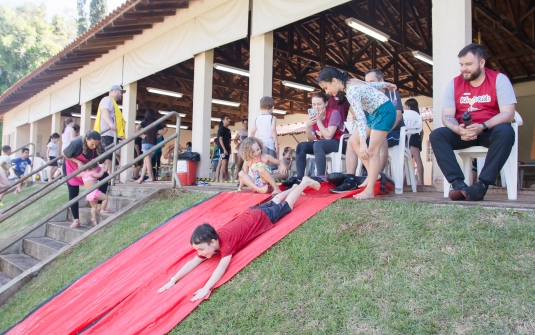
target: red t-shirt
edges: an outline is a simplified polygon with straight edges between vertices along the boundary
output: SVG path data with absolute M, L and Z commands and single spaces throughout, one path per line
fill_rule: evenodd
M 219 238 L 220 250 L 221 258 L 232 255 L 242 249 L 257 237 L 273 227 L 274 225 L 264 211 L 257 209 L 249 208 L 233 220 L 217 231 Z
M 466 111 L 470 112 L 473 122 L 480 124 L 487 121 L 496 115 L 500 113 L 496 89 L 496 81 L 499 73 L 485 67 L 485 79 L 481 85 L 477 87 L 473 87 L 470 83 L 464 80 L 461 75 L 455 78 L 454 79 L 454 92 L 456 111 L 455 117 L 460 124 L 462 124 L 462 114 Z

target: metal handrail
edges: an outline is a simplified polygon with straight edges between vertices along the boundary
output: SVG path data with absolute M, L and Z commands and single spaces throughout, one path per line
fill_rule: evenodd
M 8 192 L 17 185 L 23 182 L 27 179 L 38 173 L 46 168 L 63 157 L 63 155 L 61 152 L 56 158 L 27 175 L 24 175 L 18 180 L 10 186 L 6 188 L 1 188 L 0 193 Z M 25 198 L 23 198 L 18 201 L 11 204 L 7 207 L 3 209 L 3 213 L 7 212 L 16 206 L 24 202 L 30 204 L 28 203 L 32 203 L 28 200 L 35 200 L 43 195 L 48 193 L 43 193 L 42 191 L 54 183 L 46 183 L 43 187 L 37 190 L 30 194 Z M 110 128 L 106 128 L 103 132 L 110 130 Z M 112 147 L 112 144 L 106 148 L 108 149 Z M 33 197 L 39 193 L 37 197 L 33 198 Z M 16 149 L 21 150 L 22 148 Z
M 173 139 L 175 140 L 175 146 L 173 160 L 173 171 L 176 171 L 176 164 L 178 153 L 178 145 L 180 130 L 181 117 L 177 112 L 173 111 L 160 118 L 148 126 L 133 135 L 116 146 L 107 150 L 99 156 L 90 161 L 64 178 L 57 181 L 47 190 L 40 192 L 39 197 L 46 195 L 69 180 L 77 176 L 89 166 L 102 159 L 108 156 L 112 153 L 120 149 L 124 146 L 149 130 L 155 127 L 172 116 L 176 116 L 176 129 L 175 133 L 146 152 L 129 162 L 118 170 L 113 172 L 107 177 L 100 181 L 95 185 L 81 194 L 60 207 L 53 212 L 37 222 L 28 229 L 24 230 L 25 234 L 31 232 L 69 207 L 90 193 L 127 169 L 133 164 L 135 164 L 156 150 L 162 147 Z M 27 199 L 14 208 L 16 210 L 9 213 L 4 213 L 0 218 L 0 223 L 15 214 L 21 209 L 26 208 L 31 199 Z M 173 178 L 172 187 L 182 187 L 177 175 L 172 173 Z

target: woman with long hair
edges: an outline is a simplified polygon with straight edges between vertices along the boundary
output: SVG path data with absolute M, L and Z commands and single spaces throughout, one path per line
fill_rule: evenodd
M 166 127 L 162 124 L 157 125 L 159 126 L 146 131 L 142 136 L 142 152 L 146 152 L 153 148 L 157 143 L 157 135 L 158 131 Z M 148 173 L 149 177 L 147 182 L 151 182 L 155 180 L 153 172 L 151 159 L 153 155 L 147 155 L 143 160 L 143 165 L 141 173 L 139 179 L 135 182 L 139 184 L 144 181 L 145 174 Z M 139 131 L 149 126 L 156 121 L 156 115 L 153 109 L 146 109 L 145 116 L 143 120 L 140 124 L 136 126 L 136 130 Z
M 66 148 L 71 142 L 73 139 L 77 137 L 74 127 L 74 120 L 72 117 L 68 117 L 64 120 L 63 124 L 62 135 L 62 149 Z

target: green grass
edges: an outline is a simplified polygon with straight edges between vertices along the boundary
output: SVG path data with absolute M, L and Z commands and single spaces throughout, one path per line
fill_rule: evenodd
M 4 221 L 0 223 L 0 242 L 3 241 L 26 228 L 52 212 L 68 201 L 68 192 L 66 186 L 61 186 L 56 189 L 16 214 Z M 12 193 L 6 195 L 2 200 L 5 207 L 27 196 L 37 190 L 44 186 L 35 184 L 29 187 L 23 187 L 22 192 L 16 195 Z M 0 207 L 0 211 L 4 210 Z
M 176 213 L 205 199 L 210 196 L 204 193 L 182 191 L 178 196 L 168 191 L 149 203 L 141 206 L 126 215 L 115 223 L 89 238 L 68 252 L 58 257 L 51 265 L 47 267 L 35 278 L 4 305 L 0 309 L 0 333 L 17 322 L 48 298 L 73 281 L 102 262 L 128 246 L 141 236 L 168 219 Z
M 535 215 L 531 212 L 438 206 L 380 201 L 359 203 L 342 199 L 314 216 L 254 261 L 225 285 L 213 292 L 210 299 L 204 302 L 170 333 L 172 334 L 535 334 Z M 201 194 L 189 193 L 176 199 L 163 199 L 142 207 L 113 226 L 95 236 L 49 267 L 0 310 L 0 331 L 19 320 L 42 301 L 158 223 L 167 219 L 166 215 L 207 196 Z

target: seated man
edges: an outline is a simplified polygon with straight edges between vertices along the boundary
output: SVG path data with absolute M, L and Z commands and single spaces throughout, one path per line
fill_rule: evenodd
M 483 200 L 489 186 L 494 184 L 500 171 L 508 158 L 515 140 L 514 131 L 510 124 L 514 119 L 516 98 L 511 83 L 505 75 L 489 69 L 485 67 L 487 55 L 483 45 L 472 43 L 461 50 L 458 55 L 459 59 L 461 74 L 453 79 L 446 88 L 443 101 L 442 119 L 444 127 L 435 129 L 430 135 L 430 140 L 437 162 L 445 177 L 452 187 L 449 196 L 451 200 Z M 464 181 L 465 177 L 455 157 L 454 150 L 469 148 L 473 146 L 483 146 L 488 148 L 487 157 L 478 181 L 469 188 Z M 464 112 L 468 112 L 471 117 L 472 124 L 464 124 L 462 118 Z
M 387 135 L 386 141 L 380 149 L 379 155 L 380 161 L 380 171 L 384 170 L 388 161 L 388 148 L 395 146 L 399 144 L 401 127 L 405 125 L 402 116 L 403 109 L 400 96 L 398 91 L 391 92 L 386 89 L 380 89 L 392 102 L 394 104 L 396 111 L 396 119 L 393 128 Z M 341 185 L 331 190 L 334 193 L 343 193 L 350 192 L 358 188 L 357 177 L 353 174 L 356 170 L 358 161 L 357 158 L 357 153 L 353 150 L 349 149 L 346 153 L 346 170 L 348 173 L 346 177 L 346 181 Z M 384 82 L 384 77 L 382 71 L 375 69 L 371 69 L 365 72 L 365 82 Z M 369 137 L 368 135 L 367 143 L 369 144 Z
M 220 254 L 221 258 L 218 266 L 204 287 L 196 291 L 191 301 L 199 300 L 205 297 L 224 274 L 232 258 L 232 255 L 242 249 L 257 237 L 273 227 L 275 223 L 289 213 L 293 208 L 298 198 L 306 188 L 312 188 L 319 190 L 321 184 L 307 177 L 303 177 L 301 183 L 286 191 L 279 193 L 268 203 L 248 209 L 216 232 L 214 228 L 206 222 L 195 229 L 190 240 L 191 245 L 199 253 L 196 257 L 185 264 L 171 280 L 157 291 L 161 293 L 175 285 L 177 281 L 198 266 L 205 260 L 216 254 Z

